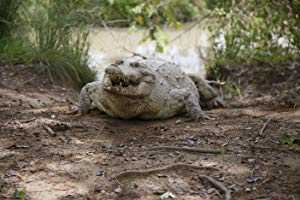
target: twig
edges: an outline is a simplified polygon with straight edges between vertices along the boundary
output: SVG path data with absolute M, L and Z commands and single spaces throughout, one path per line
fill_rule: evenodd
M 231 191 L 225 187 L 226 186 L 222 183 L 209 176 L 203 175 L 198 176 L 203 179 L 206 179 L 208 181 L 215 187 L 219 190 L 222 191 L 223 194 L 224 192 L 225 200 L 231 200 Z
M 36 117 L 34 117 L 33 118 L 22 120 L 18 120 L 22 123 L 28 123 L 36 120 Z
M 206 82 L 209 84 L 219 86 L 223 86 L 227 83 L 222 81 L 223 82 L 220 81 L 208 80 Z
M 155 147 L 149 148 L 149 150 L 160 151 L 158 150 L 173 151 L 182 151 L 194 153 L 200 153 L 217 154 L 221 154 L 225 152 L 223 150 L 215 149 L 217 150 L 213 149 L 203 149 L 197 148 L 183 147 L 167 146 L 157 146 L 159 147 Z
M 5 127 L 6 126 L 14 120 L 15 119 L 11 118 L 6 122 L 4 123 L 3 127 Z
M 203 17 L 198 20 L 197 20 L 187 28 L 172 39 L 171 39 L 169 43 L 173 43 L 174 42 L 184 35 L 185 34 L 190 31 L 197 26 L 203 21 L 211 15 L 209 14 L 205 15 Z
M 262 128 L 259 133 L 260 136 L 263 135 L 264 132 L 267 127 L 267 126 L 271 121 L 273 119 L 269 118 L 264 124 Z
M 103 26 L 111 35 L 113 39 L 117 44 L 117 45 L 123 49 L 124 50 L 134 55 L 138 54 L 137 53 L 127 48 L 126 46 L 122 45 L 121 46 L 121 42 L 119 40 L 111 30 L 103 19 L 101 19 L 101 22 Z
M 151 168 L 143 170 L 128 170 L 120 173 L 120 174 L 113 176 L 112 180 L 113 179 L 121 179 L 130 176 L 146 176 L 155 173 L 177 169 L 186 169 L 191 168 L 189 169 L 206 170 L 218 170 L 218 169 L 213 167 L 209 167 L 199 166 L 191 164 L 177 163 L 179 164 L 174 164 L 156 168 Z
M 44 124 L 41 126 L 52 136 L 56 136 L 56 133 L 52 130 L 54 129 L 51 129 L 48 125 Z
M 114 20 L 106 21 L 106 24 L 110 25 L 122 23 L 130 23 L 130 20 L 118 19 Z

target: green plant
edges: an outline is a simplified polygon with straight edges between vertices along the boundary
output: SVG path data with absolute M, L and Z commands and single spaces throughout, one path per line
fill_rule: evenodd
M 18 10 L 21 5 L 22 0 L 17 0 L 13 1 L 9 0 L 1 0 L 0 3 L 0 62 L 3 63 L 13 60 L 21 54 L 23 53 L 21 48 L 20 48 L 22 45 L 20 40 L 16 41 L 18 40 L 13 39 L 14 35 L 14 31 L 12 30 L 16 29 L 16 22 L 18 18 Z
M 94 0 L 91 5 L 99 5 L 99 12 L 100 24 L 104 22 L 110 26 L 128 26 L 142 28 L 147 28 L 148 33 L 141 42 L 143 42 L 149 39 L 156 41 L 157 51 L 163 51 L 165 46 L 168 42 L 167 37 L 164 32 L 161 28 L 162 25 L 167 25 L 172 27 L 179 28 L 182 22 L 192 21 L 199 13 L 199 8 L 193 0 L 174 0 L 170 1 L 152 0 L 147 1 L 139 0 L 107 0 L 101 1 Z
M 17 33 L 9 38 L 4 40 L 0 40 L 0 57 L 2 62 L 17 63 L 22 63 L 33 66 L 40 71 L 47 73 L 52 81 L 61 81 L 71 83 L 77 87 L 80 87 L 89 82 L 95 80 L 95 73 L 87 65 L 88 54 L 89 45 L 87 39 L 89 33 L 84 25 L 77 17 L 77 12 L 76 8 L 80 8 L 82 1 L 60 0 L 27 0 L 23 2 L 18 11 L 20 20 Z
M 27 53 L 25 45 L 23 41 L 23 40 L 18 39 L 14 39 L 9 37 L 10 38 L 4 38 L 0 39 L 0 64 L 8 64 L 8 63 L 12 64 L 23 63 L 26 59 L 26 53 Z
M 89 3 L 90 7 L 98 6 L 99 12 L 94 14 L 99 16 L 102 20 L 106 21 L 109 25 L 128 26 L 132 25 L 132 23 L 136 23 L 141 26 L 147 27 L 148 23 L 154 23 L 167 24 L 170 22 L 170 18 L 177 21 L 183 22 L 190 21 L 198 14 L 199 10 L 197 6 L 193 0 L 174 0 L 170 1 L 152 0 L 147 1 L 139 0 L 94 0 Z
M 20 188 L 18 189 L 16 189 L 13 195 L 12 199 L 15 200 L 26 200 L 26 193 L 24 189 Z
M 88 32 L 78 13 L 78 9 L 85 4 L 83 0 L 76 1 L 68 0 L 25 0 L 17 6 L 16 5 L 9 16 L 14 14 L 18 19 L 18 24 L 15 23 L 13 27 L 16 31 L 8 37 L 0 38 L 0 58 L 2 63 L 13 63 L 11 64 L 21 63 L 31 65 L 36 68 L 39 72 L 43 72 L 48 74 L 50 79 L 54 81 L 61 81 L 73 84 L 78 88 L 95 79 L 95 73 L 89 68 L 87 64 L 89 44 L 87 40 Z M 6 3 L 7 7 L 13 5 Z M 9 1 L 3 0 L 1 3 Z M 12 20 L 13 18 L 6 17 Z M 6 23 L 0 25 L 6 25 Z
M 231 82 L 226 82 L 226 84 L 224 86 L 224 93 L 226 94 L 230 94 L 232 96 L 239 96 L 239 98 L 242 94 L 240 87 L 236 84 Z
M 261 62 L 268 63 L 277 63 L 292 60 L 299 58 L 300 52 L 300 1 L 291 1 L 287 0 L 279 1 L 261 1 L 251 0 L 247 1 L 229 0 L 212 1 L 208 0 L 206 2 L 213 18 L 208 27 L 212 32 L 212 38 L 215 42 L 212 49 L 214 53 L 214 61 L 210 65 L 211 71 L 218 72 L 217 68 L 221 66 L 220 63 L 224 65 L 257 63 Z M 223 38 L 223 46 L 221 49 L 217 42 L 216 38 Z M 215 73 L 216 77 L 221 75 Z
M 290 146 L 299 147 L 299 139 L 295 138 L 295 137 L 285 133 L 284 133 L 280 136 L 279 141 L 281 145 L 286 145 L 292 147 Z
M 7 38 L 11 33 L 11 31 L 14 26 L 15 20 L 17 16 L 17 11 L 19 7 L 21 4 L 21 0 L 1 0 L 0 3 L 0 39 Z

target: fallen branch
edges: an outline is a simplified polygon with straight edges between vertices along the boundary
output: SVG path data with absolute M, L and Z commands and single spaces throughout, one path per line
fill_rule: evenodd
M 223 150 L 215 149 L 202 149 L 198 148 L 182 147 L 166 146 L 157 146 L 159 147 L 155 147 L 149 148 L 149 150 L 160 151 L 160 150 L 165 151 L 163 150 L 168 151 L 183 151 L 193 153 L 200 153 L 217 154 L 221 154 L 225 152 Z
M 113 176 L 112 180 L 113 179 L 121 179 L 130 176 L 147 176 L 155 173 L 177 169 L 188 169 L 207 170 L 218 170 L 217 168 L 205 166 L 199 166 L 191 164 L 177 163 L 179 164 L 175 164 L 164 166 L 165 167 L 152 168 L 141 170 L 129 170 L 122 172 L 117 175 Z
M 59 131 L 65 131 L 75 126 L 70 123 L 52 119 L 46 118 L 33 118 L 29 120 L 25 120 L 25 121 L 26 122 L 22 123 L 18 120 L 14 120 L 14 121 L 10 123 L 8 128 L 19 129 L 25 129 L 23 130 L 30 129 L 34 129 L 38 127 L 42 127 L 43 128 L 49 133 L 52 135 L 56 132 Z
M 260 136 L 263 135 L 264 132 L 268 125 L 271 121 L 273 119 L 269 118 L 264 124 L 262 128 L 259 133 Z
M 55 106 L 51 107 L 43 108 L 30 109 L 22 111 L 20 112 L 26 114 L 28 113 L 37 114 L 53 112 L 56 113 L 64 113 L 68 114 L 69 110 L 69 106 Z
M 202 179 L 205 179 L 206 180 L 216 188 L 222 192 L 223 194 L 224 192 L 225 200 L 231 200 L 231 191 L 225 187 L 226 186 L 222 183 L 209 176 L 203 175 L 198 176 Z

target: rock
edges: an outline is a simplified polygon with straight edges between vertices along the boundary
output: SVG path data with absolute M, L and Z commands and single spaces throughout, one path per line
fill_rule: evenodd
M 100 170 L 102 169 L 98 170 L 97 169 L 96 176 L 103 176 L 105 172 L 103 171 L 105 170 Z
M 177 197 L 175 195 L 170 192 L 165 192 L 167 193 L 162 194 L 160 197 L 161 200 L 170 199 L 174 199 Z
M 117 193 L 121 193 L 122 191 L 121 187 L 116 187 L 118 188 L 114 189 L 114 192 Z

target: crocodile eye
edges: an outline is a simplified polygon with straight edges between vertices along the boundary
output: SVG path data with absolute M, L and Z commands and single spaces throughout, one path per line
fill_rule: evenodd
M 117 65 L 121 65 L 125 62 L 122 60 L 118 60 L 113 64 Z

